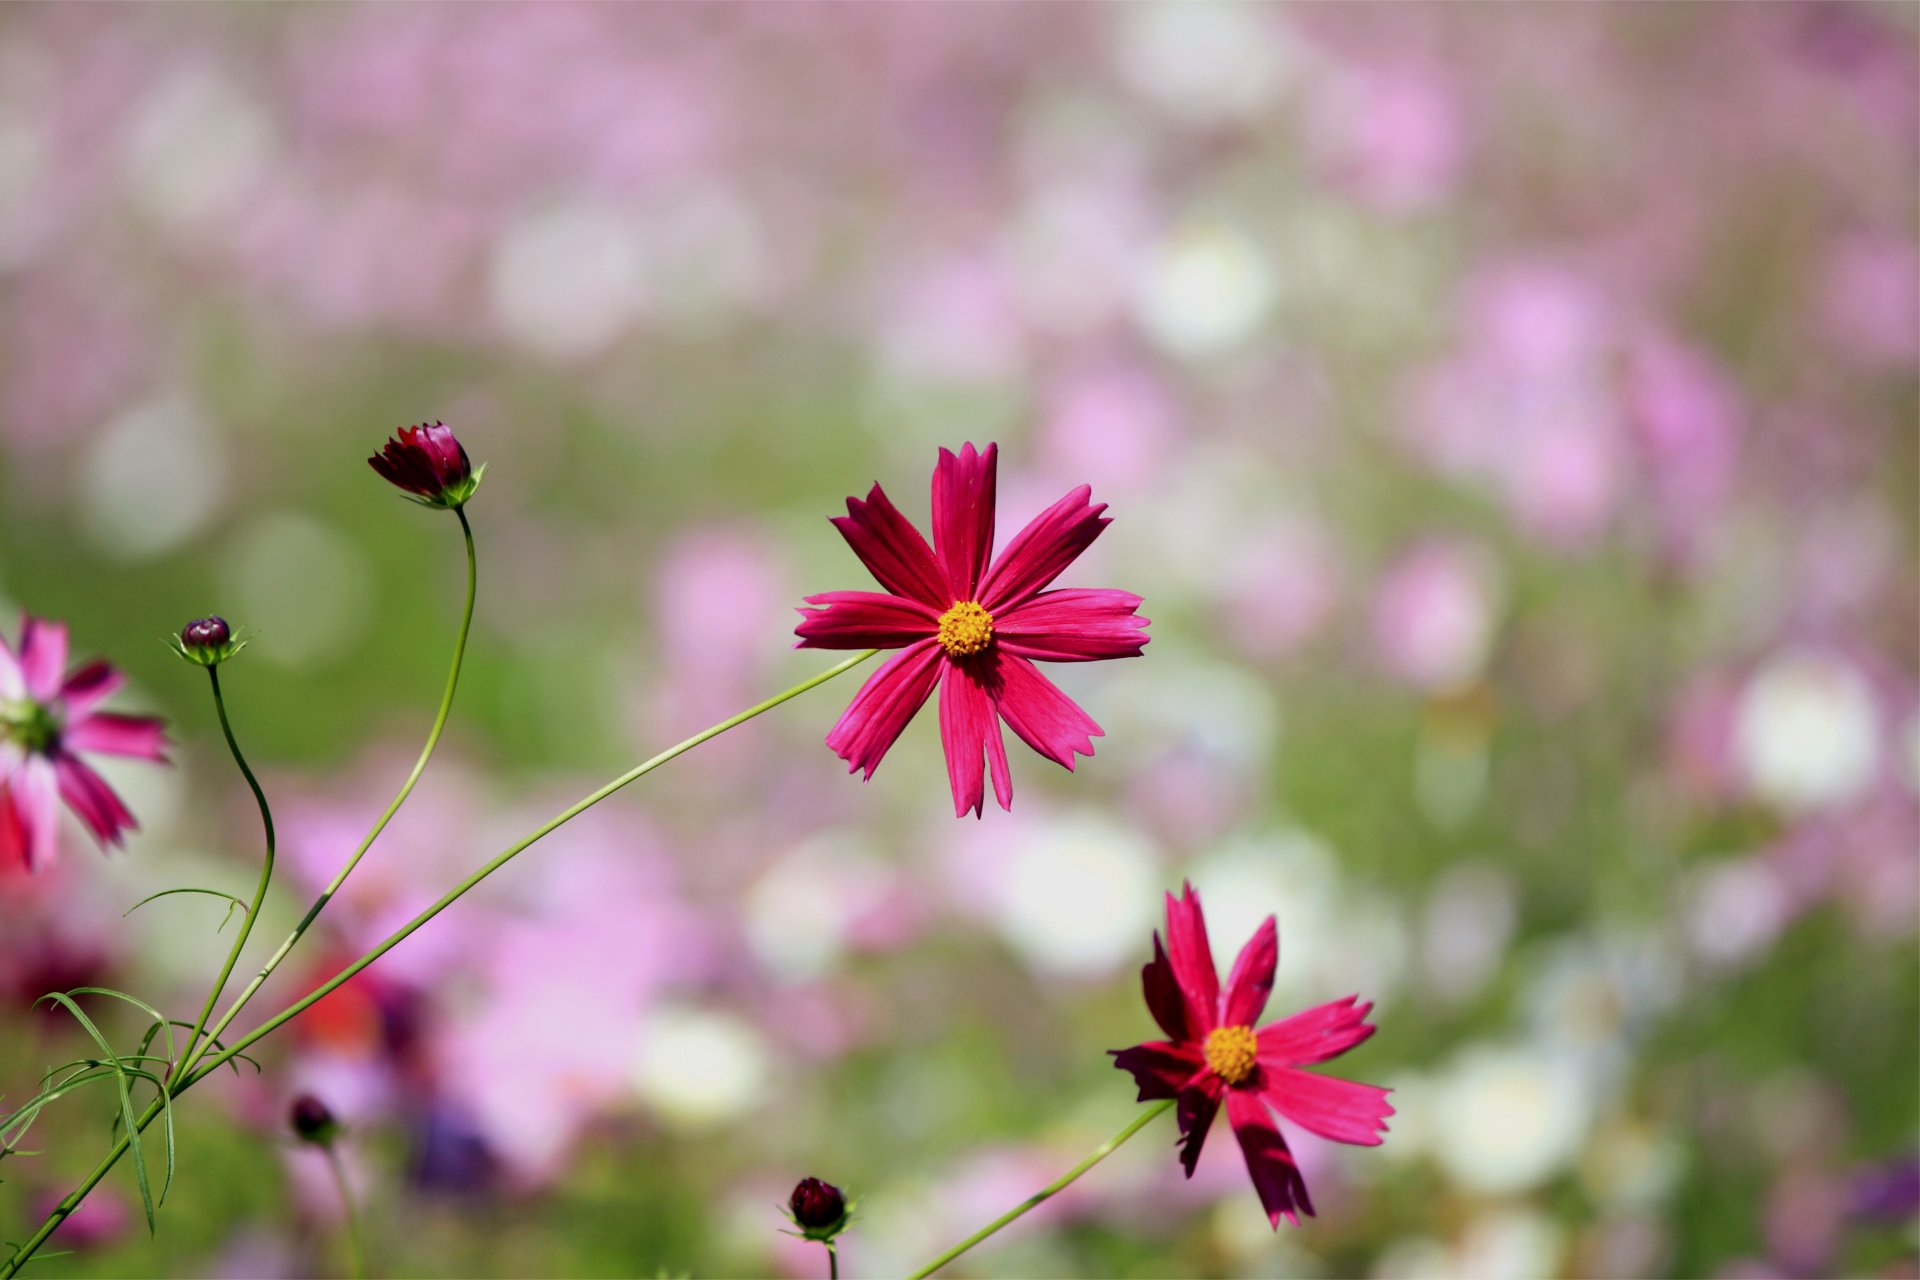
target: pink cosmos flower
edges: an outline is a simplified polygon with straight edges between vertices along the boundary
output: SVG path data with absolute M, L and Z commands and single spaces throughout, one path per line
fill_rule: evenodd
M 1143 968 L 1145 1002 L 1169 1038 L 1111 1052 L 1118 1067 L 1134 1074 L 1141 1101 L 1178 1098 L 1176 1114 L 1182 1137 L 1182 1163 L 1191 1178 L 1210 1125 L 1223 1102 L 1264 1208 L 1276 1230 L 1281 1215 L 1297 1225 L 1296 1211 L 1315 1213 L 1299 1166 L 1269 1113 L 1269 1108 L 1318 1136 L 1353 1145 L 1379 1145 L 1393 1109 L 1385 1100 L 1389 1090 L 1300 1070 L 1338 1056 L 1369 1039 L 1376 1029 L 1364 1020 L 1373 1006 L 1349 995 L 1255 1030 L 1273 985 L 1278 956 L 1276 920 L 1270 915 L 1238 955 L 1223 998 L 1198 895 L 1187 885 L 1180 900 L 1167 894 L 1168 947 L 1155 935 L 1155 959 Z
M 125 677 L 103 661 L 88 662 L 67 673 L 68 641 L 66 626 L 23 615 L 17 656 L 0 637 L 0 859 L 19 857 L 31 871 L 49 863 L 55 855 L 56 796 L 65 800 L 102 845 L 122 845 L 122 832 L 137 828 L 136 821 L 109 785 L 79 757 L 79 752 L 98 752 L 164 762 L 165 739 L 160 719 L 100 712 L 97 707 L 123 683 Z
M 967 443 L 958 455 L 942 448 L 932 482 L 932 548 L 875 484 L 865 502 L 849 497 L 847 516 L 832 521 L 886 592 L 838 591 L 807 597 L 797 647 L 901 650 L 866 682 L 826 740 L 830 748 L 869 779 L 902 730 L 939 685 L 941 730 L 957 817 L 984 810 L 983 761 L 1001 807 L 1011 808 L 1011 777 L 1000 728 L 1002 720 L 1036 752 L 1072 771 L 1075 753 L 1091 757 L 1101 728 L 1034 666 L 1035 661 L 1076 662 L 1138 656 L 1147 642 L 1138 596 L 1118 590 L 1044 590 L 1110 523 L 1083 484 L 1036 517 L 993 559 L 997 445 L 979 451 Z

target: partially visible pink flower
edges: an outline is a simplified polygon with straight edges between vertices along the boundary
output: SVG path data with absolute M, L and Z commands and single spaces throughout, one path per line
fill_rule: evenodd
M 1432 692 L 1454 691 L 1476 680 L 1488 657 L 1495 631 L 1498 589 L 1489 558 L 1471 543 L 1435 541 L 1416 546 L 1392 567 L 1380 585 L 1371 610 L 1375 650 L 1393 674 L 1410 685 Z
M 1072 771 L 1076 753 L 1091 757 L 1100 726 L 1035 668 L 1035 661 L 1078 662 L 1138 656 L 1147 642 L 1137 596 L 1120 590 L 1044 590 L 1109 524 L 1083 484 L 1033 519 L 993 560 L 997 445 L 980 452 L 968 443 L 958 455 L 941 448 L 932 486 L 933 547 L 874 485 L 865 502 L 849 497 L 847 516 L 832 521 L 887 593 L 844 591 L 807 596 L 797 647 L 901 649 L 865 683 L 826 741 L 835 752 L 869 779 L 906 725 L 939 685 L 941 730 L 957 817 L 984 810 L 983 765 L 990 770 L 997 802 L 1009 809 L 1013 789 L 999 722 L 1044 756 Z
M 1281 1216 L 1297 1224 L 1297 1213 L 1315 1214 L 1298 1164 L 1269 1110 L 1321 1137 L 1353 1145 L 1379 1146 L 1393 1108 L 1385 1101 L 1389 1090 L 1301 1070 L 1343 1054 L 1371 1037 L 1376 1028 L 1365 1020 L 1373 1005 L 1349 995 L 1256 1030 L 1253 1026 L 1265 1008 L 1274 981 L 1278 954 L 1276 921 L 1269 915 L 1239 954 L 1223 993 L 1212 956 L 1199 896 L 1187 885 L 1180 900 L 1167 894 L 1167 946 L 1155 935 L 1155 957 L 1142 971 L 1145 1002 L 1168 1038 L 1110 1052 L 1139 1085 L 1139 1101 L 1176 1099 L 1185 1173 L 1191 1178 L 1209 1128 L 1223 1103 L 1265 1210 L 1276 1230 Z
M 67 669 L 68 641 L 66 625 L 23 615 L 17 656 L 0 637 L 0 860 L 21 859 L 30 871 L 49 864 L 56 854 L 56 799 L 63 799 L 102 845 L 121 846 L 124 832 L 138 826 L 116 793 L 78 754 L 89 751 L 165 762 L 165 739 L 160 719 L 98 711 L 99 705 L 123 684 L 124 676 L 102 660 Z

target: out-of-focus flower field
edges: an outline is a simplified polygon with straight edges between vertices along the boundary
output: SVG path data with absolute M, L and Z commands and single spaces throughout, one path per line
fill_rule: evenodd
M 1051 669 L 1107 732 L 1073 776 L 1018 748 L 1014 810 L 956 822 L 930 712 L 864 787 L 821 742 L 857 685 L 843 678 L 649 777 L 539 846 L 262 1048 L 265 1073 L 212 1081 L 181 1102 L 178 1177 L 150 1242 L 125 1168 L 54 1239 L 35 1276 L 340 1274 L 347 1262 L 327 1166 L 285 1133 L 288 1100 L 310 1090 L 340 1115 L 377 1274 L 811 1276 L 825 1266 L 776 1211 L 803 1174 L 858 1195 L 845 1273 L 897 1276 L 1044 1184 L 1135 1114 L 1134 1086 L 1105 1053 L 1155 1035 L 1138 989 L 1165 890 L 1192 878 L 1223 950 L 1278 915 L 1280 1012 L 1363 992 L 1381 1030 L 1340 1073 L 1395 1088 L 1392 1133 L 1372 1151 L 1293 1134 L 1321 1216 L 1271 1232 L 1226 1134 L 1185 1182 L 1169 1117 L 950 1275 L 1914 1276 L 1920 1111 L 1920 556 L 1920 61 L 1912 6 L 1732 4 L 1686 6 L 800 5 L 9 6 L 0 16 L 0 604 L 71 623 L 75 649 L 131 672 L 119 705 L 168 717 L 176 767 L 106 766 L 143 828 L 104 858 L 69 819 L 52 869 L 0 868 L 0 1090 L 13 1100 L 88 1042 L 38 994 L 98 982 L 192 1013 L 232 936 L 206 898 L 137 899 L 175 884 L 251 889 L 259 832 L 199 678 L 160 638 L 211 611 L 255 637 L 221 682 L 282 825 L 282 868 L 249 957 L 283 935 L 399 785 L 430 722 L 457 623 L 465 565 L 455 521 L 401 502 L 363 461 L 400 424 L 444 419 L 490 471 L 474 504 L 480 607 L 448 738 L 414 798 L 241 1027 L 304 992 L 552 811 L 662 747 L 829 664 L 790 645 L 801 597 L 865 580 L 826 518 L 877 479 L 918 523 L 935 446 L 1000 442 L 1000 537 L 1084 481 L 1115 523 L 1061 583 L 1140 592 L 1154 639 L 1142 660 Z M 0 1239 L 21 1239 L 111 1140 L 99 1094 L 63 1103 L 0 1170 Z

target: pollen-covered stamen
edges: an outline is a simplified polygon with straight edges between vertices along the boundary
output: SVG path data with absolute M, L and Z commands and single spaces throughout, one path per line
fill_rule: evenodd
M 1252 1074 L 1257 1062 L 1257 1039 L 1254 1030 L 1247 1026 L 1223 1026 L 1209 1033 L 1204 1045 L 1204 1053 L 1208 1066 L 1228 1085 L 1239 1085 Z
M 993 618 L 978 602 L 966 601 L 953 604 L 939 620 L 937 640 L 950 657 L 959 658 L 979 654 L 991 644 L 993 632 Z

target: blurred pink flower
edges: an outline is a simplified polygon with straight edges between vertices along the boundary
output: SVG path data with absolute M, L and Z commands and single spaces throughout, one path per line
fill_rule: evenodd
M 998 446 L 980 452 L 968 443 L 958 456 L 942 448 L 932 482 L 933 548 L 874 485 L 866 501 L 847 499 L 849 515 L 832 521 L 888 594 L 844 591 L 807 596 L 797 647 L 902 649 L 865 683 L 826 742 L 867 779 L 937 685 L 941 687 L 940 721 L 956 815 L 984 810 L 983 763 L 990 768 L 997 801 L 1010 809 L 1013 787 L 999 727 L 1002 719 L 1035 751 L 1071 770 L 1076 753 L 1091 757 L 1099 726 L 1033 666 L 1035 661 L 1076 662 L 1138 656 L 1147 641 L 1140 597 L 1118 590 L 1044 590 L 1109 524 L 1084 484 L 1039 515 L 992 560 Z
M 1414 548 L 1390 569 L 1375 595 L 1372 621 L 1375 649 L 1390 672 L 1411 685 L 1434 693 L 1458 689 L 1478 677 L 1488 657 L 1495 629 L 1498 591 L 1489 558 L 1476 547 L 1462 542 L 1433 541 Z
M 124 683 L 124 677 L 106 662 L 97 660 L 67 671 L 68 641 L 66 625 L 23 615 L 17 656 L 0 637 L 0 860 L 21 859 L 30 871 L 48 865 L 55 857 L 57 799 L 63 799 L 103 847 L 123 845 L 125 831 L 137 829 L 137 822 L 114 791 L 77 753 L 92 752 L 165 762 L 165 739 L 160 719 L 103 712 L 96 708 Z
M 1439 70 L 1411 64 L 1351 69 L 1331 76 L 1309 106 L 1309 142 L 1330 178 L 1370 205 L 1390 213 L 1411 213 L 1428 208 L 1452 195 L 1463 167 L 1467 140 L 1453 88 Z
M 1315 1213 L 1299 1166 L 1268 1109 L 1333 1142 L 1378 1146 L 1393 1108 L 1385 1101 L 1390 1090 L 1299 1070 L 1344 1054 L 1372 1036 L 1376 1028 L 1364 1020 L 1373 1006 L 1353 996 L 1327 1003 L 1254 1031 L 1273 986 L 1278 957 L 1277 922 L 1269 915 L 1240 953 L 1222 993 L 1198 894 L 1187 884 L 1180 899 L 1167 894 L 1167 947 L 1155 932 L 1154 958 L 1142 971 L 1145 1001 L 1168 1038 L 1112 1052 L 1116 1066 L 1133 1074 L 1141 1101 L 1177 1098 L 1183 1165 L 1191 1178 L 1208 1131 L 1223 1102 L 1264 1208 L 1276 1230 L 1281 1216 L 1297 1224 L 1297 1212 Z
M 1819 300 L 1820 310 L 1837 351 L 1860 364 L 1885 366 L 1903 370 L 1920 366 L 1920 251 L 1910 239 L 1858 234 L 1835 243 L 1825 254 Z

